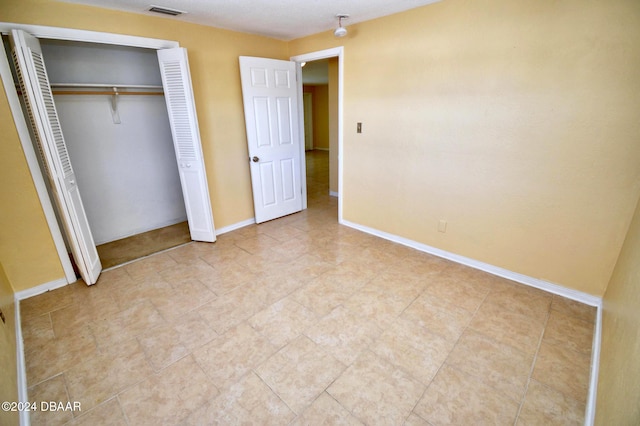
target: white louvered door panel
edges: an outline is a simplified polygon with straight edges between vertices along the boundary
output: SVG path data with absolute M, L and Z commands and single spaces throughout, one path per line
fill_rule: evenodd
M 194 241 L 201 241 L 212 242 L 216 240 L 213 218 L 199 132 L 186 49 L 182 48 L 158 50 L 158 56 L 169 118 L 176 155 L 191 237 Z
M 88 285 L 94 284 L 97 280 L 102 268 L 84 209 L 56 110 L 39 42 L 36 38 L 19 30 L 12 30 L 11 40 L 16 67 L 22 87 L 22 91 L 38 148 L 54 192 L 54 197 L 77 265 L 82 278 Z
M 296 82 L 295 62 L 252 57 L 240 57 L 240 68 L 251 175 L 256 222 L 260 223 L 290 214 L 302 210 L 301 176 L 302 168 L 300 163 L 301 141 L 298 123 L 298 88 Z

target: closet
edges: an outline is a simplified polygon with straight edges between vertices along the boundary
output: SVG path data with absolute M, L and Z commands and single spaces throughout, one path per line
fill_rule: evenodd
M 12 106 L 25 153 L 37 188 L 46 182 L 58 222 L 50 220 L 48 203 L 38 189 L 59 254 L 61 249 L 56 237 L 60 227 L 86 284 L 95 283 L 102 268 L 95 243 L 105 242 L 188 219 L 191 240 L 216 241 L 186 50 L 175 46 L 174 42 L 43 27 L 30 27 L 30 33 L 12 28 L 9 37 L 15 61 L 23 112 Z M 7 91 L 8 67 L 3 65 L 0 69 L 10 103 L 19 96 L 12 88 Z M 91 43 L 59 41 L 65 39 L 83 40 L 77 36 L 109 41 L 105 43 Z
M 95 244 L 98 245 L 187 220 L 157 57 L 156 50 L 55 40 L 41 40 L 41 46 L 61 126 Z

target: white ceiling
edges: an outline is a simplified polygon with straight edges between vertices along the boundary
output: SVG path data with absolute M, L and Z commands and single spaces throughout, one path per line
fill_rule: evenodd
M 164 16 L 146 11 L 150 5 L 154 5 L 188 12 L 180 16 L 167 18 L 242 32 L 261 35 L 283 40 L 289 40 L 334 29 L 337 25 L 336 14 L 349 14 L 350 18 L 342 21 L 344 26 L 373 19 L 433 3 L 440 0 L 62 0 L 67 2 L 159 16 Z

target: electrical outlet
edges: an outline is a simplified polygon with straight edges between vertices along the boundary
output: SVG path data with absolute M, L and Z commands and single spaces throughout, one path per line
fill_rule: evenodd
M 444 220 L 440 220 L 438 224 L 438 231 L 442 233 L 446 233 L 447 223 L 448 222 Z

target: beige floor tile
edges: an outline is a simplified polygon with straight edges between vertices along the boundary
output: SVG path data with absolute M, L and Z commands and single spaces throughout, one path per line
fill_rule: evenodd
M 332 269 L 335 265 L 325 261 L 314 254 L 307 253 L 302 255 L 291 261 L 285 262 L 286 270 L 291 274 L 297 276 L 303 275 L 312 278 L 319 277 Z M 279 265 L 276 274 L 280 274 L 282 270 Z
M 156 374 L 122 392 L 118 397 L 130 424 L 141 425 L 176 424 L 185 419 L 208 400 L 215 398 L 219 393 L 217 388 L 191 356 L 182 359 Z
M 219 241 L 214 244 L 208 246 L 206 250 L 203 250 L 199 257 L 213 267 L 223 265 L 231 261 L 235 261 L 239 256 L 248 254 L 245 251 L 234 245 L 233 245 L 231 241 L 229 245 Z
M 136 340 L 127 340 L 93 356 L 84 359 L 64 373 L 70 400 L 81 402 L 83 410 L 89 410 L 107 400 L 128 387 L 146 378 L 152 374 L 152 368 L 148 363 L 142 349 Z
M 562 297 L 557 295 L 553 295 L 551 310 L 563 313 L 572 317 L 586 321 L 592 324 L 595 323 L 597 311 L 596 307 L 588 305 Z
M 21 318 L 22 335 L 24 342 L 25 351 L 31 350 L 51 340 L 55 339 L 50 313 L 46 313 L 38 316 L 33 316 L 25 318 Z
M 37 317 L 50 312 L 72 305 L 75 301 L 74 295 L 71 286 L 65 286 L 60 288 L 43 293 L 20 301 L 20 311 L 21 319 L 25 320 L 33 317 Z
M 398 317 L 413 300 L 412 298 L 399 295 L 394 292 L 368 284 L 349 297 L 342 305 L 356 314 L 364 317 L 375 324 L 382 329 L 386 328 L 390 324 Z
M 159 297 L 162 295 L 170 295 L 173 288 L 169 283 L 164 280 L 157 274 L 153 273 L 149 273 L 141 278 L 132 281 L 130 285 L 113 293 L 113 299 L 115 300 L 119 310 L 125 310 L 133 307 L 138 304 L 149 301 L 150 296 Z
M 93 426 L 97 425 L 104 426 L 126 426 L 127 422 L 116 396 L 91 410 L 86 412 L 84 412 L 71 423 L 75 426 Z
M 423 276 L 408 272 L 402 268 L 391 267 L 381 272 L 374 277 L 367 283 L 367 287 L 371 287 L 379 289 L 389 293 L 395 297 L 409 303 L 413 301 L 418 296 L 423 293 L 431 282 Z
M 420 417 L 414 413 L 411 413 L 405 422 L 403 426 L 431 426 L 428 422 Z
M 594 324 L 575 317 L 568 316 L 558 311 L 552 310 L 544 333 L 543 342 L 554 345 L 563 345 L 574 351 L 587 355 L 591 354 L 594 329 Z
M 207 277 L 215 273 L 215 268 L 203 260 L 198 257 L 194 258 L 192 256 L 190 261 L 187 261 L 188 258 L 184 252 L 182 252 L 181 261 L 170 267 L 158 272 L 158 275 L 163 279 L 169 283 L 196 280 L 202 277 Z M 167 252 L 172 258 L 176 257 L 172 250 L 171 252 Z
M 455 342 L 460 336 L 469 323 L 473 315 L 472 313 L 458 306 L 448 306 L 435 297 L 427 295 L 424 293 L 406 308 L 401 317 L 410 321 L 414 321 L 421 326 L 430 330 L 450 341 Z
M 217 265 L 210 273 L 201 275 L 197 278 L 217 295 L 223 295 L 245 284 L 256 280 L 258 276 L 248 268 L 232 260 Z
M 144 333 L 137 338 L 146 356 L 149 363 L 156 372 L 161 370 L 187 355 L 189 351 L 181 342 L 181 337 L 179 332 L 174 328 L 170 326 L 160 326 Z
M 522 285 L 505 281 L 491 291 L 485 300 L 486 303 L 491 303 L 496 304 L 505 309 L 529 316 L 534 320 L 539 322 L 544 321 L 549 312 L 552 298 L 551 295 L 540 290 Z
M 219 336 L 216 332 L 202 316 L 197 312 L 189 312 L 174 323 L 173 328 L 178 332 L 180 341 L 189 351 L 193 351 L 198 348 L 211 341 Z
M 358 284 L 356 274 L 340 273 L 332 270 L 311 281 L 293 293 L 290 297 L 313 312 L 319 317 L 325 316 L 338 306 L 342 304 L 365 283 Z
M 278 350 L 268 340 L 244 322 L 194 352 L 194 356 L 203 369 L 213 380 L 215 385 L 220 389 L 227 389 L 237 382 L 242 376 L 259 365 Z
M 393 323 L 371 347 L 371 350 L 381 357 L 400 368 L 425 385 L 429 384 L 455 345 L 450 341 L 409 320 L 400 318 Z
M 317 345 L 305 336 L 300 336 L 259 366 L 255 371 L 262 379 L 295 413 L 299 414 L 320 394 L 335 380 L 346 367 L 332 356 L 327 354 Z
M 469 324 L 469 328 L 481 333 L 497 341 L 511 346 L 529 355 L 534 355 L 537 350 L 546 324 L 542 321 L 537 321 L 528 316 L 505 309 L 498 305 L 490 303 L 484 303 L 480 307 Z
M 198 308 L 208 302 L 216 298 L 216 295 L 198 280 L 188 280 L 190 281 L 174 282 L 171 284 L 173 289 L 159 292 L 149 295 L 149 299 L 165 320 L 172 322 L 178 320 L 188 313 Z
M 58 411 L 49 411 L 43 410 L 41 403 L 53 401 L 62 403 L 66 405 L 69 401 L 69 398 L 63 376 L 58 375 L 28 389 L 28 401 L 36 405 L 30 412 L 30 416 L 31 424 L 36 425 L 42 424 L 51 425 L 63 425 L 73 419 L 73 412 L 64 410 Z
M 528 355 L 509 346 L 495 341 L 472 330 L 467 330 L 461 337 L 446 362 L 458 370 L 473 376 L 478 380 L 492 387 L 507 397 L 520 401 L 524 394 L 528 378 L 530 374 L 533 360 L 533 355 Z
M 235 245 L 251 254 L 257 254 L 269 252 L 272 248 L 281 242 L 272 237 L 268 235 L 264 234 L 257 234 L 255 236 L 235 241 Z
M 252 425 L 257 424 L 256 420 L 252 418 L 251 414 L 239 404 L 234 403 L 233 399 L 230 403 L 226 398 L 220 397 L 206 402 L 192 413 L 182 424 L 185 426 L 208 426 L 247 425 Z M 267 424 L 265 420 L 263 424 Z
M 324 391 L 301 415 L 297 417 L 291 425 L 296 426 L 320 425 L 353 426 L 363 425 L 358 419 L 353 416 L 333 398 Z
M 517 424 L 528 425 L 582 425 L 584 421 L 585 411 L 585 404 L 579 402 L 568 397 L 561 393 L 542 384 L 535 380 L 531 380 L 528 387 L 524 403 L 519 414 Z
M 433 425 L 478 425 L 482 424 L 501 425 L 512 425 L 516 417 L 519 404 L 510 398 L 506 397 L 489 386 L 477 381 L 472 377 L 449 366 L 445 365 L 438 373 L 414 409 L 416 414 Z
M 425 386 L 391 364 L 371 352 L 367 351 L 330 386 L 326 392 L 361 421 L 367 424 L 402 425 L 423 393 Z
M 248 320 L 248 323 L 257 331 L 267 338 L 275 347 L 281 347 L 297 337 L 306 329 L 317 322 L 316 315 L 298 303 L 290 299 L 284 299 L 269 306 L 256 314 Z
M 41 341 L 39 345 L 26 348 L 25 353 L 25 361 L 27 373 L 27 380 L 30 387 L 42 381 L 66 371 L 86 359 L 94 357 L 97 352 L 96 342 L 88 327 L 84 327 L 83 329 L 72 335 L 66 335 L 59 338 L 55 338 Z
M 444 303 L 454 306 L 458 306 L 470 312 L 475 312 L 482 303 L 489 291 L 485 288 L 476 286 L 471 282 L 462 280 L 452 272 L 445 271 L 433 277 L 430 284 L 425 290 L 425 294 L 436 298 Z
M 128 264 L 123 267 L 126 271 L 134 280 L 143 279 L 150 275 L 154 275 L 164 270 L 177 265 L 177 262 L 166 252 L 150 256 L 146 258 Z
M 382 332 L 380 328 L 366 318 L 358 315 L 341 306 L 334 310 L 312 327 L 305 331 L 305 335 L 322 347 L 324 351 L 330 354 L 345 365 L 350 365 L 364 351 L 369 347 Z
M 261 298 L 259 294 L 252 293 L 246 285 L 238 288 L 211 301 L 206 303 L 196 310 L 210 325 L 218 334 L 223 334 L 228 330 L 236 326 L 261 310 L 265 308 L 264 297 Z
M 114 315 L 107 319 L 92 321 L 89 326 L 95 338 L 97 344 L 100 349 L 109 348 L 114 346 L 121 342 L 135 338 L 143 333 L 147 330 L 156 327 L 166 325 L 166 322 L 150 301 L 146 300 Z
M 76 303 L 50 313 L 54 332 L 57 337 L 77 333 L 90 322 L 95 321 L 105 321 L 117 314 L 119 310 L 115 302 L 111 296 L 95 298 L 86 298 L 81 302 Z
M 590 373 L 590 356 L 573 351 L 563 346 L 551 345 L 543 342 L 538 353 L 532 378 L 556 390 L 581 403 L 585 403 L 587 398 Z
M 287 424 L 296 416 L 283 401 L 257 376 L 253 373 L 250 373 L 220 397 L 226 399 L 228 403 L 237 403 L 247 411 L 252 419 L 271 424 Z

